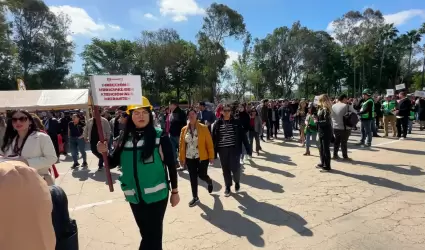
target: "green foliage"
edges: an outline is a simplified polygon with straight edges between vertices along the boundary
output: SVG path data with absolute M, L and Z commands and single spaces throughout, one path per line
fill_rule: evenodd
M 6 90 L 11 89 L 16 89 L 16 78 L 22 77 L 28 89 L 52 89 L 61 88 L 61 84 L 70 71 L 70 64 L 73 60 L 74 44 L 66 38 L 70 35 L 68 30 L 69 22 L 68 17 L 62 14 L 57 16 L 52 13 L 43 1 L 37 0 L 30 1 L 22 0 L 8 0 L 2 2 L 0 16 L 0 55 L 2 59 L 1 63 L 0 80 L 1 78 L 0 89 Z M 7 8 L 11 14 L 12 20 L 9 24 L 5 18 L 5 11 Z
M 344 92 L 353 95 L 359 95 L 363 89 L 369 88 L 382 93 L 403 81 L 411 90 L 423 87 L 421 69 L 424 49 L 418 48 L 425 33 L 425 24 L 401 35 L 393 24 L 387 24 L 380 10 L 349 11 L 334 21 L 332 33 L 314 30 L 304 26 L 298 21 L 289 26 L 277 27 L 263 38 L 252 38 L 247 29 L 242 15 L 224 4 L 214 3 L 206 10 L 202 26 L 197 35 L 197 44 L 183 40 L 174 29 L 162 29 L 154 31 L 143 31 L 136 40 L 116 39 L 104 40 L 96 37 L 86 46 L 80 55 L 84 62 L 84 73 L 69 75 L 74 53 L 74 45 L 69 39 L 69 18 L 64 15 L 54 15 L 42 0 L 6 0 L 0 2 L 0 90 L 16 89 L 16 77 L 23 77 L 28 89 L 63 88 L 87 88 L 89 74 L 136 74 L 142 76 L 143 92 L 152 102 L 166 104 L 170 99 L 187 100 L 191 103 L 202 100 L 215 101 L 225 99 L 276 98 L 310 97 L 323 93 L 334 95 Z M 238 40 L 244 45 L 241 53 L 231 67 L 226 67 L 227 53 L 224 45 L 228 38 Z M 6 8 L 12 17 L 10 22 L 5 18 Z

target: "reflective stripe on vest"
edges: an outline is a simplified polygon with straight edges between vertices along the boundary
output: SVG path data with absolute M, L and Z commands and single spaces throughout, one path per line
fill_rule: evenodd
M 362 110 L 365 110 L 369 102 L 372 102 L 372 118 L 375 117 L 374 105 L 374 101 L 370 98 L 362 104 Z M 361 118 L 365 119 L 369 119 L 369 112 L 366 113 L 361 115 Z

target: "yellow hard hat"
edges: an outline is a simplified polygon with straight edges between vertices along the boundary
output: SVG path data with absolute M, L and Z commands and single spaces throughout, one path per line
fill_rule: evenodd
M 151 111 L 153 107 L 152 106 L 150 103 L 150 102 L 146 97 L 142 96 L 142 100 L 141 104 L 136 104 L 128 105 L 127 108 L 126 113 L 129 114 L 133 110 L 141 108 L 149 108 Z

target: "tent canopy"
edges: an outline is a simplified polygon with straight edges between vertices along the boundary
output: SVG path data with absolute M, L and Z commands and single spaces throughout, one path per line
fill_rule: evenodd
M 61 90 L 37 90 L 15 91 L 0 91 L 0 111 L 16 109 L 25 109 L 29 111 L 42 110 L 76 109 L 88 108 L 89 102 L 89 94 L 88 89 L 65 89 Z

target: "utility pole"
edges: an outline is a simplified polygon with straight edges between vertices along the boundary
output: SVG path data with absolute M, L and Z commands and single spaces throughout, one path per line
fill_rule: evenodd
M 421 85 L 423 89 L 425 86 L 425 51 L 424 54 L 424 58 L 422 72 L 422 76 Z M 425 46 L 424 47 L 425 49 Z

